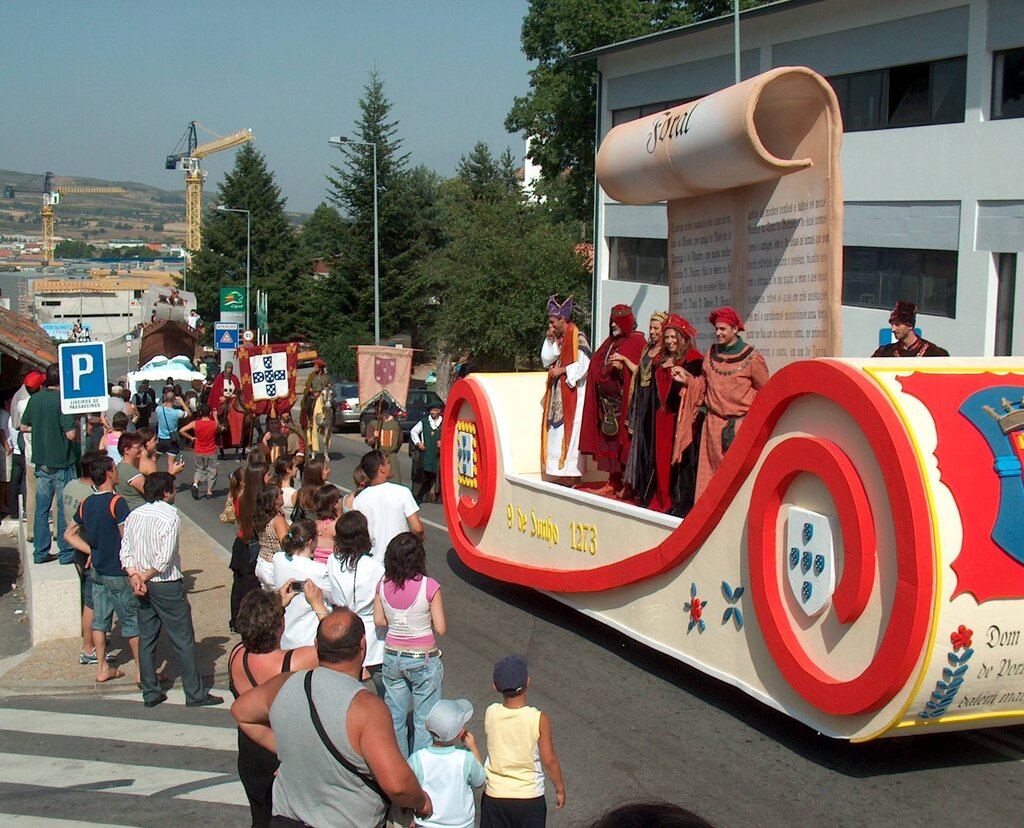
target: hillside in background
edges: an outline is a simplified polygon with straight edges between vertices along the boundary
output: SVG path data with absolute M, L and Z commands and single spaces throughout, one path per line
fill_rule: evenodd
M 55 210 L 55 236 L 93 242 L 110 239 L 140 239 L 153 243 L 183 244 L 185 236 L 185 198 L 183 190 L 169 191 L 143 184 L 82 177 L 56 176 L 53 184 L 73 186 L 120 187 L 126 192 L 115 194 L 67 194 Z M 0 169 L 0 191 L 9 186 L 15 189 L 15 199 L 0 198 L 0 236 L 14 234 L 41 235 L 40 209 L 43 196 L 28 191 L 42 191 L 46 176 Z M 289 220 L 297 226 L 305 219 L 304 214 L 288 213 Z M 204 204 L 207 208 L 213 203 L 210 197 L 212 190 L 209 186 L 204 194 Z

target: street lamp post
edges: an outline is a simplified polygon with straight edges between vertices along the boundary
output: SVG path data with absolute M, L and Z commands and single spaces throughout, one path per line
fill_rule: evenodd
M 330 137 L 328 143 L 333 146 L 340 146 L 346 144 L 365 146 L 371 146 L 373 150 L 373 180 L 374 244 L 374 340 L 376 345 L 380 345 L 380 291 L 379 268 L 379 237 L 377 144 L 373 142 L 362 142 L 352 140 L 345 136 Z
M 246 214 L 247 228 L 246 259 L 246 297 L 245 320 L 245 329 L 250 330 L 250 294 L 251 272 L 250 266 L 251 258 L 251 211 L 240 208 L 232 208 L 222 205 L 218 205 L 217 210 L 223 212 L 227 212 L 242 213 Z

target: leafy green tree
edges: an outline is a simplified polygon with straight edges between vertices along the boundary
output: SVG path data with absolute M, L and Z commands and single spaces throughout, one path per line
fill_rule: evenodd
M 531 0 L 522 28 L 522 44 L 525 55 L 538 63 L 530 72 L 530 93 L 516 98 L 504 124 L 510 132 L 522 133 L 532 139 L 528 156 L 541 167 L 543 177 L 548 183 L 564 177 L 564 186 L 552 191 L 564 199 L 563 211 L 572 213 L 577 220 L 588 224 L 592 221 L 595 143 L 596 67 L 592 61 L 570 62 L 570 56 L 606 45 L 729 13 L 732 9 L 732 0 Z M 759 5 L 767 0 L 742 0 L 742 8 Z
M 96 247 L 85 242 L 77 240 L 65 240 L 56 244 L 54 250 L 54 256 L 58 259 L 88 259 L 95 258 L 96 254 Z
M 284 210 L 285 202 L 263 157 L 250 142 L 237 151 L 234 167 L 218 186 L 216 202 L 224 206 L 251 211 L 251 287 L 254 295 L 257 288 L 267 291 L 271 341 L 286 341 L 295 337 L 304 325 L 311 279 L 299 272 L 298 241 Z M 189 269 L 189 287 L 195 291 L 200 314 L 206 319 L 219 319 L 219 291 L 222 286 L 243 286 L 246 278 L 246 214 L 209 209 L 203 217 L 203 248 L 195 253 Z M 252 305 L 251 318 L 255 325 L 255 310 Z
M 542 210 L 525 202 L 515 191 L 498 199 L 476 198 L 470 181 L 460 176 L 445 183 L 442 196 L 447 244 L 426 257 L 416 269 L 416 289 L 433 311 L 432 342 L 441 354 L 456 354 L 469 347 L 478 366 L 487 370 L 508 370 L 537 357 L 545 321 L 545 301 L 551 293 L 576 295 L 581 319 L 587 311 L 590 274 L 585 262 L 576 251 L 576 239 L 567 227 L 551 224 Z

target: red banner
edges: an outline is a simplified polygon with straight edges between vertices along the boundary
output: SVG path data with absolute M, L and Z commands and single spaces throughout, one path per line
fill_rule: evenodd
M 297 397 L 296 390 L 297 360 L 300 343 L 258 345 L 244 345 L 238 349 L 238 373 L 242 391 L 242 402 L 246 409 L 254 415 L 261 416 L 273 410 L 277 416 L 291 409 Z M 259 357 L 280 353 L 286 354 L 286 376 L 271 378 L 279 383 L 285 383 L 285 387 L 276 386 L 263 377 L 263 368 L 259 363 Z M 253 380 L 255 371 L 260 380 L 260 396 L 273 398 L 256 399 Z

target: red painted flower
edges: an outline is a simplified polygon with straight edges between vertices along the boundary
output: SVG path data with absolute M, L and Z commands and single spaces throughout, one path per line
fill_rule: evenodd
M 960 625 L 957 630 L 952 633 L 950 637 L 954 651 L 962 649 L 966 650 L 972 647 L 972 641 L 973 631 L 964 625 Z
M 702 615 L 702 609 L 705 602 L 700 601 L 699 599 L 695 599 L 690 606 L 690 616 L 693 621 L 699 621 Z

